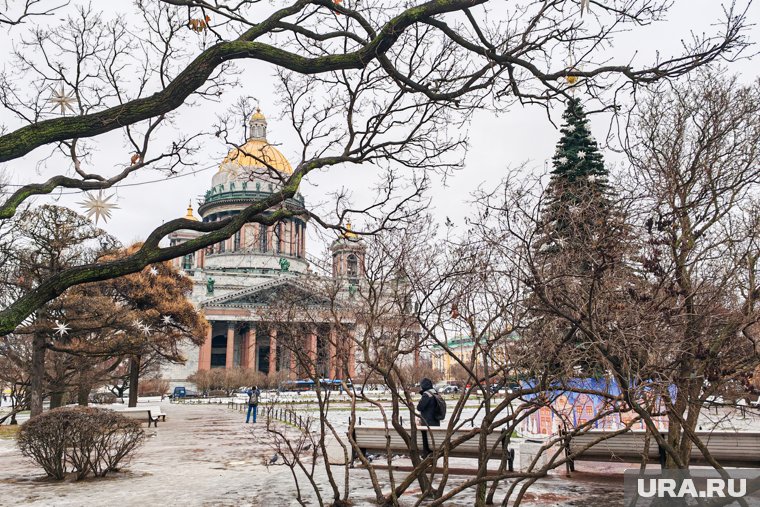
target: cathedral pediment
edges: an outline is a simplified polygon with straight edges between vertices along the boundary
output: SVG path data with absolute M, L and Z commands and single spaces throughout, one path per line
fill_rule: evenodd
M 319 291 L 317 287 L 310 287 L 293 279 L 279 280 L 270 281 L 236 292 L 201 302 L 200 307 L 233 308 L 240 308 L 286 306 L 294 305 L 302 307 L 328 307 L 331 303 L 330 299 Z

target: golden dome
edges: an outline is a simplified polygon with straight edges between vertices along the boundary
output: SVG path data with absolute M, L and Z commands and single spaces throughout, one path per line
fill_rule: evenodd
M 343 238 L 354 240 L 358 238 L 358 236 L 352 229 L 352 225 L 350 221 L 348 221 L 346 225 L 346 230 L 342 235 Z
M 187 219 L 195 221 L 199 221 L 199 219 L 198 218 L 194 216 L 193 211 L 192 204 L 193 203 L 189 202 L 186 214 L 184 218 Z
M 243 146 L 231 150 L 222 162 L 222 167 L 229 162 L 242 167 L 263 168 L 272 167 L 282 174 L 289 175 L 293 173 L 292 167 L 287 159 L 278 149 L 262 139 L 253 138 L 248 140 Z
M 261 111 L 259 107 L 257 107 L 255 112 L 252 116 L 250 120 L 252 121 L 259 120 L 266 120 L 265 116 L 261 113 Z

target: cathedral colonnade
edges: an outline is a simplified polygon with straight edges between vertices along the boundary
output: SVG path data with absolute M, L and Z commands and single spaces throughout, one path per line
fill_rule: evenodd
M 291 380 L 309 377 L 315 374 L 320 378 L 355 378 L 355 347 L 350 337 L 340 337 L 336 329 L 329 324 L 318 323 L 297 325 L 272 322 L 257 322 L 211 320 L 209 331 L 199 350 L 198 370 L 209 370 L 213 368 L 249 368 L 268 375 L 274 372 L 286 372 Z M 302 354 L 301 359 L 297 360 L 297 353 Z

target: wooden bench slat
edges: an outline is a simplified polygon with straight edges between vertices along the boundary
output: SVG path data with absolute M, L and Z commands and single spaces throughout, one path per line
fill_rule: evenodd
M 589 432 L 571 437 L 568 448 L 570 454 L 580 453 L 571 461 L 615 461 L 640 461 L 644 452 L 645 434 L 641 432 L 632 432 L 620 434 L 604 440 L 593 443 L 610 432 L 596 431 Z M 740 465 L 760 466 L 760 432 L 745 432 L 715 431 L 713 432 L 697 432 L 697 436 L 704 442 L 711 455 L 719 462 L 727 466 Z M 647 458 L 658 460 L 661 455 L 656 441 L 652 437 Z M 691 458 L 692 463 L 704 463 L 705 461 L 699 449 L 693 447 Z M 580 450 L 590 444 L 594 444 L 586 450 Z
M 409 449 L 399 433 L 393 428 L 389 428 L 379 427 L 357 426 L 354 430 L 354 437 L 358 446 L 365 454 L 369 451 L 400 453 L 408 453 Z M 453 457 L 467 457 L 476 458 L 481 456 L 480 435 L 476 434 L 469 439 L 449 448 L 449 455 Z M 510 472 L 513 468 L 514 449 L 503 449 L 500 443 L 503 437 L 502 432 L 498 431 L 487 436 L 486 442 L 489 449 L 494 449 L 491 459 L 499 459 L 503 457 L 502 451 L 507 453 Z M 435 428 L 425 429 L 417 428 L 417 449 L 423 449 L 422 431 L 428 431 L 429 446 L 440 448 L 447 432 L 446 428 Z M 452 431 L 450 442 L 455 442 L 464 436 L 471 434 L 472 430 L 466 429 Z M 411 431 L 410 427 L 406 429 L 407 433 Z

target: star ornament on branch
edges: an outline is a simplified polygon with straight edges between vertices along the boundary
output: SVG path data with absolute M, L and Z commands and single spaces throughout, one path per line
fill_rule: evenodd
M 63 85 L 63 83 L 58 91 L 54 89 L 48 101 L 49 103 L 53 104 L 52 110 L 55 111 L 58 107 L 60 110 L 60 114 L 65 115 L 67 109 L 68 110 L 75 114 L 76 112 L 72 105 L 76 103 L 76 99 L 72 93 L 66 93 Z
M 55 334 L 60 336 L 61 337 L 62 337 L 67 334 L 70 329 L 66 324 L 67 323 L 62 323 L 57 320 L 55 320 L 56 325 L 55 328 L 56 329 Z
M 102 190 L 99 190 L 97 196 L 86 192 L 86 197 L 84 201 L 77 203 L 78 204 L 85 208 L 87 218 L 95 217 L 95 223 L 97 224 L 102 217 L 104 223 L 111 218 L 111 210 L 119 208 L 118 205 L 108 202 L 113 198 L 115 194 L 105 197 Z

